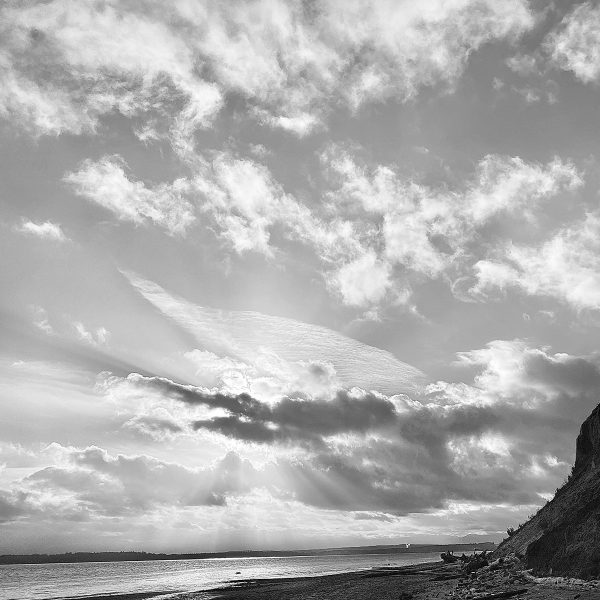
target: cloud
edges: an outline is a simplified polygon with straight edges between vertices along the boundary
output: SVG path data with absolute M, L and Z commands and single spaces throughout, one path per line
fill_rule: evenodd
M 157 2 L 126 6 L 113 0 L 82 4 L 71 0 L 55 0 L 44 5 L 5 6 L 2 11 L 3 30 L 0 62 L 3 84 L 0 94 L 0 115 L 34 135 L 95 133 L 103 116 L 117 111 L 128 117 L 142 118 L 144 125 L 138 129 L 144 137 L 165 136 L 185 155 L 193 146 L 194 129 L 207 126 L 223 106 L 226 96 L 239 95 L 248 103 L 248 112 L 269 126 L 282 128 L 302 137 L 323 125 L 332 107 L 342 102 L 354 111 L 366 102 L 413 98 L 422 87 L 452 86 L 462 73 L 470 55 L 484 45 L 496 41 L 513 41 L 533 26 L 535 19 L 524 0 L 511 0 L 501 6 L 488 0 L 459 0 L 450 4 L 437 0 L 421 8 L 390 2 L 318 2 L 308 7 L 303 4 L 257 0 L 241 3 L 208 2 L 197 6 L 188 1 L 167 7 Z
M 195 200 L 201 211 L 212 216 L 220 236 L 239 254 L 254 251 L 271 258 L 285 246 L 280 238 L 300 242 L 314 250 L 327 286 L 347 305 L 357 307 L 378 307 L 388 298 L 397 304 L 406 302 L 414 275 L 436 278 L 444 276 L 454 279 L 468 275 L 475 263 L 487 260 L 492 250 L 502 243 L 511 228 L 534 231 L 542 204 L 561 194 L 572 193 L 583 185 L 582 176 L 572 163 L 557 157 L 546 164 L 528 163 L 518 157 L 487 155 L 479 163 L 472 177 L 457 189 L 430 187 L 401 175 L 395 168 L 383 165 L 367 166 L 359 163 L 347 148 L 332 146 L 320 155 L 327 186 L 325 195 L 328 202 L 324 207 L 304 205 L 278 185 L 265 165 L 224 152 L 216 154 L 211 161 L 195 160 L 192 179 L 182 186 L 199 193 Z
M 202 19 L 212 24 L 198 37 L 200 50 L 214 66 L 217 78 L 225 88 L 235 90 L 259 104 L 261 119 L 302 134 L 315 128 L 315 119 L 322 121 L 327 115 L 323 100 L 339 98 L 355 111 L 366 102 L 384 100 L 394 96 L 404 100 L 413 97 L 421 87 L 440 83 L 452 85 L 461 74 L 470 53 L 489 41 L 516 37 L 533 25 L 533 17 L 524 3 L 516 1 L 506 7 L 486 2 L 478 3 L 478 19 L 474 19 L 473 2 L 464 1 L 450 4 L 435 1 L 424 10 L 388 2 L 318 2 L 309 9 L 300 4 L 254 2 L 235 6 L 214 5 L 206 12 L 196 12 L 196 24 Z M 432 54 L 430 48 L 439 50 Z
M 54 335 L 55 331 L 54 328 L 49 321 L 49 316 L 46 310 L 42 307 L 34 305 L 30 307 L 33 318 L 33 324 L 39 329 L 48 335 Z
M 123 424 L 124 428 L 157 441 L 164 441 L 184 432 L 186 430 L 180 425 L 171 419 L 167 412 L 167 417 L 159 417 L 152 415 L 144 415 L 134 416 Z
M 106 344 L 110 336 L 109 331 L 104 327 L 100 327 L 93 331 L 88 330 L 83 323 L 76 321 L 72 324 L 79 339 L 93 346 L 101 346 Z
M 543 47 L 554 66 L 573 73 L 575 77 L 584 83 L 596 83 L 600 75 L 600 7 L 590 2 L 585 2 L 574 7 L 572 11 L 568 13 L 557 28 L 547 35 L 543 43 Z
M 379 259 L 390 265 L 399 265 L 408 271 L 405 281 L 410 282 L 410 273 L 436 278 L 445 275 L 452 278 L 468 273 L 474 263 L 482 264 L 497 245 L 502 244 L 510 229 L 511 235 L 527 226 L 534 227 L 539 217 L 538 207 L 556 195 L 575 191 L 583 185 L 582 177 L 574 165 L 557 158 L 544 165 L 526 162 L 518 157 L 487 155 L 479 163 L 473 176 L 458 189 L 451 190 L 446 187 L 433 188 L 401 175 L 390 166 L 378 165 L 371 167 L 358 163 L 345 148 L 332 148 L 321 156 L 330 185 L 329 200 L 352 221 L 354 230 L 364 235 L 363 245 L 372 252 L 379 248 Z M 379 295 L 381 299 L 384 279 L 379 269 Z
M 347 223 L 336 221 L 327 222 L 307 206 L 285 191 L 263 164 L 228 152 L 216 153 L 210 162 L 196 161 L 193 167 L 192 187 L 203 199 L 200 203 L 201 210 L 213 215 L 223 237 L 240 254 L 252 250 L 269 256 L 273 254 L 274 246 L 271 241 L 271 233 L 276 225 L 290 239 L 303 242 L 315 248 L 317 252 L 323 255 L 325 262 L 337 262 L 342 254 L 358 254 L 362 249 L 352 237 L 352 232 Z
M 363 242 L 362 231 L 354 228 L 353 223 L 337 215 L 332 215 L 306 205 L 284 190 L 264 165 L 228 152 L 215 154 L 211 161 L 195 160 L 192 167 L 194 173 L 189 186 L 202 198 L 198 203 L 201 211 L 213 217 L 219 236 L 237 253 L 257 252 L 271 258 L 280 253 L 286 241 L 299 242 L 312 249 L 327 284 L 347 305 L 368 306 L 380 300 L 390 286 L 388 266 L 376 258 Z M 278 234 L 275 241 L 271 238 L 274 231 Z M 362 282 L 365 286 L 361 292 Z
M 37 223 L 26 220 L 20 225 L 15 227 L 15 231 L 31 236 L 47 240 L 58 242 L 63 242 L 67 241 L 67 237 L 64 234 L 60 225 L 47 221 L 41 223 Z
M 55 464 L 38 470 L 13 485 L 12 489 L 3 491 L 0 501 L 0 514 L 6 521 L 28 515 L 40 514 L 59 519 L 88 519 L 95 516 L 110 517 L 141 514 L 162 506 L 223 506 L 227 495 L 248 491 L 246 480 L 253 476 L 254 471 L 250 464 L 231 453 L 213 465 L 205 468 L 192 469 L 173 463 L 167 463 L 145 455 L 112 455 L 96 446 L 81 449 L 54 444 Z
M 510 280 L 513 266 L 498 266 L 495 258 L 509 233 L 535 231 L 541 204 L 561 194 L 572 193 L 584 184 L 580 173 L 572 163 L 556 158 L 546 164 L 528 163 L 519 158 L 488 154 L 480 161 L 473 176 L 458 189 L 432 188 L 405 177 L 388 165 L 370 167 L 359 164 L 346 148 L 330 147 L 321 157 L 328 185 L 328 207 L 309 207 L 284 190 L 264 165 L 228 152 L 215 153 L 210 161 L 196 156 L 190 177 L 151 187 L 127 177 L 120 157 L 105 157 L 98 162 L 85 161 L 77 172 L 67 174 L 64 179 L 76 193 L 112 211 L 121 219 L 140 224 L 152 222 L 173 234 L 183 234 L 196 221 L 196 210 L 210 217 L 220 238 L 237 253 L 257 252 L 271 259 L 285 246 L 281 238 L 302 243 L 313 250 L 321 272 L 330 290 L 348 306 L 373 308 L 382 305 L 388 297 L 393 302 L 406 303 L 414 276 L 456 279 L 475 276 L 479 283 L 471 284 L 466 293 L 483 300 L 489 274 L 503 275 L 495 284 Z
M 273 367 L 261 360 L 264 356 L 274 355 L 278 358 L 274 369 L 281 369 L 279 362 L 288 363 L 306 362 L 332 365 L 341 384 L 346 387 L 360 386 L 368 390 L 373 389 L 392 394 L 413 390 L 419 386 L 424 376 L 420 371 L 400 361 L 388 352 L 359 342 L 326 328 L 289 319 L 247 311 L 227 311 L 203 307 L 173 296 L 156 284 L 129 273 L 128 279 L 138 292 L 168 318 L 193 335 L 199 347 L 221 356 L 226 356 L 273 374 Z
M 0 68 L 4 84 L 0 93 L 0 114 L 35 136 L 46 135 L 94 133 L 102 116 L 117 111 L 128 117 L 146 114 L 152 118 L 160 115 L 164 118 L 169 108 L 179 105 L 180 117 L 189 123 L 206 124 L 221 107 L 221 95 L 216 85 L 204 81 L 195 74 L 195 56 L 188 44 L 153 11 L 124 10 L 120 3 L 95 1 L 84 5 L 70 0 L 56 0 L 41 6 L 33 4 L 22 6 L 7 5 L 2 9 L 3 42 L 0 52 Z
M 263 347 L 258 350 L 251 364 L 223 356 L 219 356 L 210 351 L 195 349 L 183 355 L 194 367 L 198 379 L 207 387 L 215 387 L 233 394 L 247 393 L 265 400 L 272 400 L 291 393 L 304 393 L 314 396 L 322 396 L 341 386 L 335 369 L 331 363 L 313 360 L 286 361 L 275 353 Z
M 378 259 L 375 253 L 370 251 L 354 261 L 344 264 L 335 275 L 334 283 L 339 289 L 345 304 L 352 306 L 363 306 L 371 304 L 377 304 L 381 302 L 392 283 L 390 278 L 391 272 L 389 264 Z
M 36 466 L 40 463 L 38 457 L 34 451 L 18 443 L 6 442 L 2 442 L 0 445 L 0 470 L 7 467 L 12 468 L 19 468 Z
M 265 465 L 255 485 L 266 485 L 272 494 L 326 509 L 383 511 L 399 514 L 425 512 L 455 502 L 537 505 L 560 483 L 574 455 L 573 441 L 582 420 L 596 404 L 600 373 L 599 357 L 573 356 L 531 346 L 522 340 L 494 340 L 484 348 L 458 354 L 457 364 L 476 370 L 471 384 L 441 381 L 429 385 L 419 394 L 386 396 L 380 393 L 338 389 L 326 395 L 290 394 L 267 402 L 252 396 L 182 384 L 163 378 L 131 374 L 126 378 L 110 377 L 104 384 L 105 393 L 123 398 L 120 406 L 128 406 L 142 419 L 150 398 L 169 413 L 171 434 L 174 421 L 182 425 L 186 435 L 212 433 L 245 445 L 268 445 L 273 460 Z
M 40 453 L 13 447 L 5 449 L 11 466 L 28 465 L 28 475 L 2 487 L 0 506 L 1 519 L 28 522 L 50 519 L 55 523 L 86 522 L 99 519 L 149 517 L 158 511 L 173 518 L 199 506 L 229 515 L 229 507 L 258 506 L 256 494 L 263 495 L 260 506 L 279 501 L 295 502 L 303 510 L 367 511 L 399 516 L 436 511 L 452 511 L 454 505 L 491 506 L 537 506 L 563 480 L 574 455 L 573 439 L 583 418 L 597 402 L 600 368 L 597 356 L 575 356 L 530 346 L 522 340 L 495 340 L 484 348 L 459 354 L 458 363 L 476 372 L 471 383 L 441 381 L 429 385 L 421 394 L 387 396 L 380 393 L 341 389 L 316 397 L 305 394 L 287 395 L 270 402 L 246 395 L 182 384 L 162 377 L 131 374 L 126 378 L 106 375 L 100 390 L 112 401 L 120 401 L 115 417 L 131 431 L 149 436 L 155 450 L 195 437 L 202 448 L 218 435 L 237 451 L 211 463 L 199 452 L 194 468 L 142 454 L 120 454 L 95 447 L 75 448 L 53 445 Z M 256 456 L 259 447 L 268 447 L 268 456 L 258 467 L 242 457 Z
M 290 240 L 308 246 L 329 289 L 345 304 L 370 310 L 385 298 L 398 303 L 407 301 L 406 281 L 396 285 L 391 276 L 392 264 L 414 263 L 418 270 L 439 276 L 448 258 L 424 237 L 423 224 L 415 222 L 415 240 L 403 240 L 397 233 L 405 224 L 392 216 L 385 223 L 387 254 L 382 255 L 375 243 L 378 229 L 364 219 L 349 219 L 297 200 L 278 183 L 263 165 L 224 151 L 204 159 L 195 153 L 195 131 L 210 124 L 231 98 L 239 110 L 269 126 L 282 128 L 302 136 L 326 125 L 329 113 L 343 106 L 354 112 L 366 103 L 413 99 L 423 87 L 452 88 L 460 77 L 471 54 L 489 42 L 514 41 L 534 25 L 535 19 L 525 0 L 513 0 L 501 7 L 487 0 L 435 1 L 420 9 L 391 2 L 317 2 L 309 8 L 301 4 L 259 0 L 233 5 L 211 2 L 198 6 L 185 2 L 167 8 L 152 1 L 144 7 L 97 1 L 82 5 L 70 0 L 53 0 L 42 11 L 35 4 L 18 10 L 9 6 L 2 11 L 7 32 L 1 52 L 5 76 L 19 102 L 0 98 L 0 113 L 34 135 L 98 132 L 104 116 L 118 112 L 127 118 L 142 141 L 167 140 L 191 172 L 190 178 L 152 186 L 130 177 L 121 158 L 108 156 L 85 162 L 64 177 L 75 193 L 109 210 L 121 220 L 141 224 L 153 223 L 174 235 L 185 234 L 196 220 L 196 209 L 209 217 L 220 239 L 240 255 L 253 250 L 271 258 Z M 367 279 L 367 265 L 373 268 Z
M 531 404 L 541 397 L 551 400 L 564 395 L 576 398 L 582 395 L 592 395 L 600 384 L 600 364 L 593 358 L 571 356 L 563 353 L 551 354 L 548 349 L 531 348 L 522 340 L 496 340 L 488 344 L 484 349 L 459 353 L 458 358 L 459 363 L 467 365 L 481 366 L 485 368 L 475 379 L 475 385 L 508 401 L 518 401 L 528 394 Z M 570 410 L 576 408 L 571 405 Z
M 505 248 L 499 257 L 480 261 L 475 266 L 477 281 L 471 290 L 473 294 L 486 296 L 495 290 L 502 290 L 514 287 L 528 294 L 552 297 L 571 306 L 577 310 L 597 310 L 600 306 L 600 264 L 599 255 L 600 215 L 596 212 L 588 212 L 583 220 L 560 228 L 553 236 L 537 245 L 520 245 L 512 244 Z
M 541 75 L 537 57 L 526 54 L 517 54 L 507 59 L 506 63 L 510 70 L 522 77 L 528 77 L 532 75 Z
M 64 176 L 64 181 L 71 186 L 75 193 L 101 206 L 116 215 L 120 220 L 132 222 L 139 225 L 151 222 L 165 229 L 172 235 L 178 234 L 182 235 L 195 220 L 192 207 L 184 196 L 187 186 L 185 179 L 179 179 L 169 184 L 162 184 L 149 188 L 143 182 L 130 180 L 124 170 L 128 167 L 119 156 L 106 156 L 98 161 L 84 160 L 78 171 L 69 173 Z
M 243 440 L 264 443 L 277 441 L 282 442 L 312 442 L 319 444 L 323 438 L 339 434 L 362 434 L 379 429 L 385 429 L 393 418 L 395 405 L 383 396 L 358 390 L 348 392 L 339 390 L 328 398 L 310 398 L 301 396 L 280 398 L 273 404 L 264 403 L 245 393 L 234 395 L 192 386 L 178 384 L 165 378 L 147 377 L 134 373 L 127 376 L 126 387 L 133 387 L 137 395 L 145 391 L 158 392 L 166 398 L 173 398 L 192 406 L 198 405 L 227 412 L 223 417 L 219 411 L 208 418 L 192 422 L 192 428 L 214 431 Z M 109 380 L 106 384 L 109 389 L 116 385 L 120 387 L 126 383 L 119 380 Z
M 252 250 L 271 256 L 273 251 L 270 242 L 271 230 L 276 223 L 292 221 L 292 228 L 298 220 L 310 218 L 309 211 L 284 192 L 280 185 L 274 180 L 266 167 L 251 160 L 237 158 L 227 153 L 220 153 L 211 163 L 202 165 L 197 171 L 193 183 L 194 187 L 203 197 L 201 210 L 212 213 L 222 233 L 222 237 L 240 254 Z

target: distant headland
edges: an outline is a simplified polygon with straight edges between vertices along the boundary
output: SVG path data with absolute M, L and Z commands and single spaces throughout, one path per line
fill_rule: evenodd
M 152 553 L 140 551 L 86 552 L 70 552 L 55 554 L 0 555 L 0 564 L 35 564 L 58 563 L 94 562 L 145 561 L 162 560 L 183 560 L 225 558 L 271 557 L 343 555 L 356 554 L 389 554 L 440 553 L 451 549 L 456 552 L 468 552 L 476 550 L 494 550 L 497 546 L 492 542 L 441 544 L 410 544 L 346 547 L 318 549 L 284 550 L 245 550 L 205 553 Z

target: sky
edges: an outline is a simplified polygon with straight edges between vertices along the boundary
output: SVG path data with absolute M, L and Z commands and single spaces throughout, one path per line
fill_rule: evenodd
M 579 425 L 600 400 L 600 102 L 600 7 L 592 2 L 505 0 L 172 0 L 7 0 L 0 5 L 0 553 L 91 550 L 208 551 L 454 541 L 468 535 L 498 540 L 551 497 L 570 472 Z

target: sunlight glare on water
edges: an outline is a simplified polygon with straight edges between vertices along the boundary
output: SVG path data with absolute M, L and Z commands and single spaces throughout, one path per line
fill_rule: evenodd
M 256 578 L 273 578 L 322 575 L 362 570 L 389 565 L 398 566 L 428 562 L 439 560 L 438 553 L 413 553 L 409 554 L 373 554 L 318 556 L 272 557 L 221 559 L 164 560 L 131 562 L 108 562 L 26 565 L 0 565 L 0 600 L 33 600 L 69 598 L 106 594 L 119 594 L 139 592 L 159 592 L 168 593 L 211 589 L 232 581 Z

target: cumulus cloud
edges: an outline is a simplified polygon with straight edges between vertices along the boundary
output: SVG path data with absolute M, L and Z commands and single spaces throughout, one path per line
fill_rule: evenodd
M 161 184 L 148 188 L 143 182 L 131 180 L 126 173 L 127 164 L 118 156 L 106 156 L 98 161 L 86 160 L 81 164 L 79 170 L 65 175 L 64 181 L 70 185 L 76 194 L 114 213 L 120 220 L 133 222 L 138 225 L 151 222 L 165 229 L 172 234 L 183 234 L 195 219 L 191 205 L 184 196 L 187 186 L 186 180 L 180 178 L 169 184 Z
M 281 239 L 302 243 L 313 250 L 327 284 L 347 305 L 366 306 L 379 302 L 390 286 L 388 266 L 376 258 L 365 243 L 362 228 L 356 229 L 353 222 L 340 215 L 310 207 L 285 191 L 263 164 L 222 151 L 208 161 L 196 159 L 193 163 L 193 174 L 189 185 L 201 198 L 198 202 L 200 210 L 213 217 L 219 236 L 237 253 L 258 252 L 272 259 L 284 244 L 271 240 L 275 231 Z
M 573 439 L 581 422 L 597 402 L 596 391 L 600 382 L 600 363 L 597 357 L 573 356 L 530 346 L 522 340 L 495 340 L 482 349 L 460 353 L 456 362 L 477 371 L 471 384 L 440 381 L 429 385 L 420 393 L 390 396 L 359 390 L 337 389 L 326 395 L 288 394 L 268 403 L 246 393 L 238 394 L 178 383 L 164 378 L 130 374 L 127 378 L 109 377 L 104 383 L 104 393 L 120 397 L 142 419 L 147 406 L 131 400 L 153 398 L 156 405 L 164 407 L 171 416 L 167 429 L 176 436 L 173 424 L 177 420 L 187 435 L 212 433 L 246 444 L 269 445 L 276 458 L 265 467 L 264 476 L 274 487 L 271 493 L 284 494 L 309 505 L 346 510 L 380 510 L 401 514 L 441 508 L 450 501 L 487 503 L 538 504 L 559 484 L 574 456 Z M 302 453 L 291 459 L 281 453 L 283 448 L 295 448 Z
M 421 8 L 390 2 L 318 2 L 308 7 L 300 2 L 201 3 L 181 2 L 168 7 L 156 2 L 126 6 L 115 1 L 80 4 L 71 0 L 55 0 L 44 5 L 6 6 L 2 10 L 3 36 L 0 65 L 4 85 L 0 97 L 0 114 L 34 135 L 96 132 L 101 117 L 114 111 L 146 119 L 143 136 L 147 139 L 158 118 L 168 123 L 162 128 L 180 150 L 190 150 L 194 128 L 207 125 L 220 109 L 227 94 L 242 95 L 259 121 L 304 136 L 323 124 L 329 109 L 329 100 L 343 103 L 355 110 L 365 103 L 395 96 L 403 100 L 413 97 L 424 86 L 453 85 L 462 73 L 470 54 L 486 44 L 498 40 L 513 40 L 533 26 L 535 20 L 525 0 L 513 0 L 500 6 L 492 1 L 465 0 L 449 3 L 436 0 Z M 176 118 L 166 117 L 167 107 L 176 108 Z
M 15 227 L 15 230 L 23 234 L 39 238 L 57 242 L 62 242 L 67 241 L 67 238 L 63 232 L 60 225 L 47 221 L 40 223 L 36 223 L 28 220 L 22 222 L 20 225 Z
M 489 343 L 485 349 L 458 353 L 458 363 L 483 367 L 483 371 L 476 376 L 474 385 L 508 401 L 519 401 L 528 394 L 530 404 L 539 398 L 554 400 L 558 397 L 565 394 L 573 398 L 583 395 L 592 395 L 600 383 L 600 365 L 594 358 L 573 356 L 562 353 L 552 354 L 548 349 L 532 348 L 522 340 L 497 340 Z
M 34 135 L 57 135 L 65 132 L 77 134 L 96 132 L 101 116 L 117 111 L 129 117 L 150 112 L 165 115 L 165 108 L 179 104 L 181 118 L 199 124 L 209 119 L 221 107 L 221 95 L 216 85 L 204 81 L 195 74 L 195 57 L 192 49 L 156 13 L 146 16 L 140 11 L 123 9 L 118 3 L 93 2 L 84 5 L 68 0 L 56 0 L 43 6 L 32 4 L 25 6 L 7 5 L 2 8 L 3 40 L 0 57 L 0 70 L 4 83 L 0 97 L 0 114 Z
M 391 269 L 388 263 L 379 260 L 374 252 L 368 251 L 364 255 L 352 262 L 347 263 L 340 267 L 335 276 L 335 282 L 345 303 L 352 306 L 362 306 L 381 302 L 391 284 Z
M 574 165 L 557 157 L 546 164 L 528 163 L 518 157 L 487 155 L 479 163 L 473 176 L 458 189 L 430 187 L 404 176 L 389 165 L 361 165 L 347 148 L 334 146 L 321 153 L 321 159 L 327 182 L 326 205 L 309 207 L 284 190 L 264 165 L 225 152 L 217 154 L 210 161 L 195 160 L 192 179 L 180 185 L 200 194 L 195 200 L 200 210 L 211 216 L 222 239 L 238 253 L 253 251 L 272 257 L 281 247 L 280 237 L 301 242 L 314 250 L 327 285 L 347 305 L 359 307 L 378 307 L 387 296 L 394 302 L 406 302 L 412 273 L 432 278 L 445 275 L 453 279 L 469 273 L 475 263 L 485 260 L 492 249 L 514 228 L 535 227 L 542 204 L 559 195 L 572 192 L 583 185 L 582 177 Z M 278 234 L 277 242 L 271 238 L 276 230 Z M 482 243 L 483 231 L 489 239 Z M 394 273 L 395 265 L 403 269 Z
M 349 211 L 356 232 L 364 232 L 366 248 L 380 249 L 380 259 L 391 265 L 399 265 L 411 272 L 433 278 L 446 275 L 452 278 L 469 271 L 479 257 L 478 270 L 485 264 L 488 276 L 492 273 L 484 258 L 498 245 L 502 244 L 509 225 L 514 232 L 528 225 L 535 226 L 542 203 L 560 194 L 574 191 L 583 184 L 581 175 L 572 163 L 556 158 L 545 165 L 526 162 L 518 157 L 488 155 L 481 160 L 472 178 L 459 189 L 433 188 L 402 176 L 390 166 L 378 165 L 371 167 L 360 164 L 344 148 L 334 148 L 323 154 L 322 160 L 332 188 L 327 197 L 341 210 Z M 385 280 L 382 268 L 372 270 L 372 277 L 379 282 L 378 291 L 381 298 Z M 369 262 L 363 256 L 361 265 Z
M 574 356 L 528 345 L 524 340 L 497 340 L 480 349 L 459 354 L 458 363 L 476 372 L 471 383 L 441 381 L 428 385 L 422 392 L 395 396 L 339 388 L 325 395 L 291 394 L 268 402 L 252 396 L 179 383 L 162 377 L 134 374 L 124 377 L 106 375 L 99 390 L 113 401 L 121 401 L 116 416 L 129 430 L 149 436 L 155 446 L 193 438 L 203 441 L 218 436 L 236 446 L 236 452 L 211 463 L 199 454 L 195 468 L 143 455 L 116 454 L 96 447 L 76 448 L 54 445 L 41 452 L 14 446 L 0 447 L 3 460 L 14 467 L 28 466 L 27 476 L 18 477 L 0 491 L 0 518 L 6 521 L 51 518 L 56 522 L 148 516 L 160 510 L 181 514 L 197 505 L 222 510 L 256 500 L 255 494 L 265 494 L 261 502 L 295 501 L 299 507 L 343 511 L 365 511 L 397 515 L 451 511 L 458 505 L 534 506 L 541 504 L 566 475 L 575 453 L 573 440 L 581 421 L 596 403 L 600 374 L 600 363 L 597 356 Z M 256 466 L 241 457 L 256 456 L 256 448 L 269 447 L 268 458 Z
M 285 222 L 294 227 L 306 220 L 311 221 L 311 216 L 309 211 L 284 192 L 280 185 L 275 181 L 266 167 L 254 161 L 238 158 L 226 153 L 221 153 L 210 163 L 204 164 L 197 171 L 194 181 L 194 187 L 202 196 L 204 200 L 201 204 L 202 210 L 212 213 L 222 232 L 223 238 L 229 242 L 236 252 L 241 253 L 252 250 L 271 256 L 273 249 L 270 242 L 271 230 L 275 224 Z
M 159 506 L 223 506 L 227 495 L 248 491 L 247 481 L 254 471 L 250 464 L 234 454 L 229 454 L 212 466 L 196 469 L 187 468 L 177 464 L 164 462 L 145 455 L 112 455 L 96 446 L 81 449 L 54 444 L 55 464 L 36 471 L 2 492 L 0 510 L 4 520 L 14 519 L 23 515 L 42 514 L 56 518 L 86 520 L 93 516 L 121 516 L 146 512 Z
M 487 296 L 490 292 L 514 287 L 528 294 L 553 297 L 579 310 L 585 309 L 596 310 L 600 307 L 600 263 L 599 259 L 600 245 L 600 215 L 596 212 L 589 212 L 583 220 L 561 227 L 553 236 L 537 245 L 520 245 L 512 244 L 505 248 L 498 258 L 492 257 L 478 262 L 475 266 L 477 280 L 471 291 L 476 295 Z
M 571 72 L 583 83 L 597 82 L 600 75 L 600 7 L 590 1 L 576 5 L 564 18 L 557 28 L 550 33 L 544 40 L 544 49 L 548 54 L 552 63 L 559 68 Z
M 63 177 L 75 193 L 113 212 L 118 218 L 138 224 L 153 223 L 173 234 L 184 234 L 196 220 L 196 211 L 208 215 L 221 239 L 238 254 L 254 251 L 272 259 L 281 248 L 281 238 L 303 243 L 314 250 L 327 286 L 349 307 L 378 307 L 387 297 L 393 302 L 406 302 L 414 275 L 436 278 L 444 276 L 452 280 L 476 276 L 476 281 L 465 292 L 481 300 L 490 286 L 500 287 L 515 278 L 515 263 L 527 263 L 526 251 L 513 246 L 509 264 L 495 258 L 505 252 L 505 237 L 526 229 L 535 230 L 543 203 L 562 194 L 572 193 L 583 185 L 582 175 L 572 163 L 556 158 L 546 164 L 528 163 L 518 157 L 487 155 L 480 161 L 473 176 L 459 189 L 429 187 L 404 176 L 388 165 L 370 167 L 359 163 L 346 148 L 331 147 L 321 157 L 330 190 L 325 193 L 330 207 L 309 207 L 285 191 L 263 164 L 225 152 L 217 153 L 209 160 L 198 158 L 191 164 L 192 176 L 149 187 L 128 177 L 125 163 L 118 157 L 105 157 L 96 162 L 85 160 L 79 170 Z M 463 295 L 463 283 L 453 289 Z

